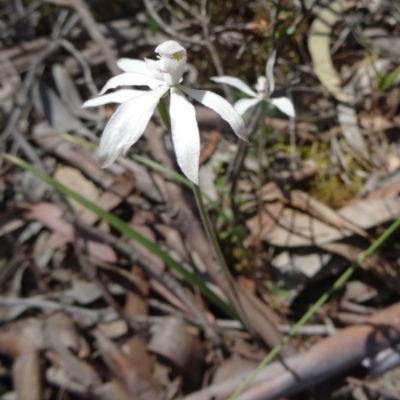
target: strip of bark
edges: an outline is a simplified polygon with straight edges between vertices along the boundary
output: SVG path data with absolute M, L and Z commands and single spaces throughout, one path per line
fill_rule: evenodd
M 240 396 L 238 400 L 270 400 L 295 394 L 313 385 L 319 384 L 356 366 L 366 357 L 374 355 L 381 350 L 392 346 L 400 341 L 400 302 L 393 305 L 369 318 L 366 324 L 345 328 L 336 335 L 320 341 L 307 352 L 286 359 L 284 363 L 275 362 L 267 366 L 260 372 L 246 391 Z M 228 398 L 234 391 L 246 378 L 248 374 L 233 378 L 221 383 L 210 386 L 186 397 L 185 400 L 206 400 L 213 399 L 218 400 Z

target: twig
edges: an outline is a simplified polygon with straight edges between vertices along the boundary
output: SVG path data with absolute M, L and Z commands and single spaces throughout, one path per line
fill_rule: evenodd
M 180 34 L 171 28 L 164 22 L 158 14 L 151 0 L 143 0 L 147 10 L 150 15 L 159 26 L 167 33 L 173 37 L 178 39 L 184 42 L 200 45 L 205 45 L 205 41 L 197 39 L 194 39 L 188 36 Z
M 64 5 L 68 5 L 74 8 L 77 13 L 80 17 L 82 22 L 87 30 L 92 39 L 97 43 L 101 50 L 105 58 L 105 61 L 110 71 L 114 75 L 120 74 L 120 70 L 116 62 L 117 60 L 115 56 L 107 42 L 104 36 L 101 32 L 89 9 L 85 3 L 81 0 L 46 0 L 55 4 Z
M 5 306 L 24 306 L 28 308 L 36 308 L 52 310 L 54 311 L 61 310 L 71 314 L 75 314 L 89 319 L 93 321 L 110 321 L 110 317 L 113 320 L 117 314 L 110 309 L 94 310 L 76 306 L 59 303 L 54 301 L 48 300 L 41 298 L 32 297 L 28 298 L 22 298 L 0 297 L 0 305 Z
M 305 353 L 286 359 L 284 363 L 276 362 L 263 369 L 239 399 L 244 400 L 270 400 L 295 394 L 306 388 L 325 381 L 357 365 L 367 356 L 374 354 L 383 348 L 389 347 L 400 340 L 400 320 L 398 316 L 400 312 L 400 302 L 376 314 L 368 320 L 368 324 L 346 328 L 341 331 L 336 335 L 322 340 Z M 213 385 L 187 396 L 184 400 L 208 400 L 212 398 L 225 399 L 231 394 L 238 384 L 247 378 L 249 374 L 234 377 L 218 384 Z

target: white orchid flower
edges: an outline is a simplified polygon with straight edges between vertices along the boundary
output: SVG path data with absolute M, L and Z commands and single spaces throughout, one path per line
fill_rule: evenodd
M 272 104 L 284 113 L 290 117 L 295 117 L 295 111 L 292 102 L 286 97 L 273 98 L 270 96 L 274 93 L 275 85 L 273 71 L 276 56 L 276 52 L 275 50 L 267 62 L 266 67 L 266 76 L 261 76 L 259 77 L 255 86 L 257 92 L 251 89 L 248 85 L 238 78 L 227 76 L 215 77 L 209 78 L 218 83 L 224 83 L 232 86 L 238 89 L 252 98 L 250 99 L 240 99 L 234 104 L 234 108 L 242 115 L 249 109 L 262 101 L 265 101 Z
M 237 136 L 247 141 L 245 126 L 242 118 L 229 102 L 220 96 L 209 91 L 190 89 L 180 84 L 187 60 L 186 50 L 176 41 L 167 41 L 155 48 L 159 60 L 142 60 L 120 59 L 117 64 L 125 73 L 114 77 L 109 80 L 100 92 L 102 96 L 86 101 L 82 107 L 98 106 L 112 102 L 121 104 L 111 118 L 105 128 L 99 145 L 98 156 L 100 166 L 104 168 L 113 163 L 120 154 L 124 155 L 129 148 L 140 138 L 160 99 L 169 92 L 170 98 L 169 112 L 171 123 L 172 139 L 178 163 L 183 172 L 191 181 L 198 184 L 199 176 L 200 136 L 193 105 L 185 98 L 184 92 L 204 105 L 212 109 L 228 122 Z M 107 90 L 129 85 L 136 86 L 149 86 L 151 90 L 147 91 L 124 89 L 108 94 L 103 95 Z

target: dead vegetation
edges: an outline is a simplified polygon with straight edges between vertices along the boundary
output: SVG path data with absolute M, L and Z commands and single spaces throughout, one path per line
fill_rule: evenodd
M 396 1 L 223 1 L 145 0 L 141 2 L 64 0 L 32 1 L 0 1 L 0 160 L 0 400 L 35 400 L 50 399 L 148 400 L 184 398 L 191 400 L 227 399 L 247 376 L 323 293 L 330 293 L 329 299 L 284 347 L 275 361 L 264 368 L 239 398 L 243 400 L 268 399 L 399 399 L 400 287 L 398 231 L 394 232 L 381 248 L 362 262 L 345 285 L 335 292 L 328 292 L 338 276 L 372 244 L 390 223 L 400 218 L 399 84 L 400 80 L 400 4 Z M 184 81 L 188 86 L 219 91 L 232 103 L 240 93 L 210 82 L 211 75 L 235 75 L 254 85 L 273 49 L 278 49 L 276 70 L 277 92 L 293 99 L 297 118 L 290 119 L 270 108 L 265 122 L 268 136 L 260 140 L 257 111 L 247 117 L 250 145 L 240 145 L 226 124 L 213 111 L 195 105 L 202 139 L 200 186 L 208 201 L 208 210 L 234 281 L 229 283 L 221 271 L 202 226 L 192 192 L 167 171 L 177 170 L 171 140 L 156 114 L 130 156 L 101 171 L 96 164 L 95 144 L 117 105 L 96 109 L 81 109 L 82 102 L 95 95 L 112 75 L 120 74 L 116 59 L 154 57 L 153 48 L 169 38 L 182 42 L 189 54 Z M 65 195 L 31 173 L 12 164 L 6 153 L 20 158 L 120 220 L 113 221 Z M 243 326 L 229 306 L 222 310 L 212 296 L 241 309 Z M 118 228 L 121 219 L 129 227 L 124 231 Z

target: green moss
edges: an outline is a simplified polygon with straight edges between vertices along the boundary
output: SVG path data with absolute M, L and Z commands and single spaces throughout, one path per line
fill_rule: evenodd
M 351 183 L 344 182 L 340 176 L 343 171 L 338 167 L 333 166 L 331 160 L 331 149 L 327 142 L 320 140 L 316 140 L 310 145 L 300 146 L 296 147 L 297 154 L 304 160 L 311 160 L 315 163 L 317 171 L 315 176 L 309 183 L 309 194 L 313 197 L 333 207 L 339 207 L 344 202 L 353 198 L 359 193 L 363 186 L 363 182 L 357 175 L 351 172 L 361 167 L 351 155 L 347 154 L 345 156 L 350 168 L 349 178 Z M 273 146 L 274 152 L 279 151 L 283 151 L 289 155 L 291 151 L 290 145 L 285 143 L 279 142 Z

